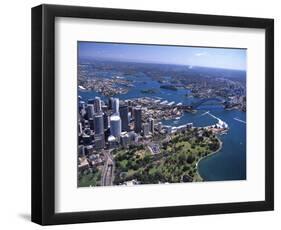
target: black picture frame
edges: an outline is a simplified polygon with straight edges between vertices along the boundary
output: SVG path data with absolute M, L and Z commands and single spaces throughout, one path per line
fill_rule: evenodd
M 110 221 L 149 218 L 156 218 L 199 215 L 273 210 L 274 206 L 274 20 L 270 19 L 193 14 L 116 9 L 54 5 L 42 5 L 32 8 L 32 221 L 42 225 L 65 224 L 89 222 Z M 55 105 L 55 48 L 54 44 L 55 30 L 55 17 L 62 17 L 117 20 L 145 22 L 204 25 L 265 29 L 265 88 L 266 92 L 265 105 L 265 121 L 266 125 L 265 132 L 265 201 L 195 205 L 114 210 L 64 213 L 55 213 Z

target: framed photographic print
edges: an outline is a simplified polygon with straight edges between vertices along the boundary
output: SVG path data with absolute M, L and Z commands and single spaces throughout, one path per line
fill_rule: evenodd
M 32 221 L 44 225 L 121 220 L 274 210 L 274 203 L 274 47 L 274 21 L 270 19 L 159 12 L 116 9 L 51 5 L 40 5 L 32 9 Z

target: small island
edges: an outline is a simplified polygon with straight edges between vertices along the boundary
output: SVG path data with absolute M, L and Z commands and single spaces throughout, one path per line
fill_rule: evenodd
M 179 89 L 175 86 L 173 85 L 161 85 L 160 88 L 165 89 L 176 91 Z
M 158 93 L 158 90 L 153 88 L 149 88 L 151 89 L 144 89 L 140 91 L 141 93 L 146 94 L 154 94 Z

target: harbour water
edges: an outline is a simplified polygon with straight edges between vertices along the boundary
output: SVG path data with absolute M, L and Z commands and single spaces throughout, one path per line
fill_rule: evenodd
M 194 126 L 205 126 L 217 123 L 217 120 L 207 114 L 205 115 L 201 115 L 208 111 L 228 124 L 229 128 L 228 133 L 219 137 L 223 143 L 222 148 L 219 152 L 201 160 L 198 165 L 200 176 L 206 181 L 242 180 L 246 180 L 246 113 L 241 111 L 233 110 L 225 110 L 221 105 L 202 105 L 197 108 L 197 113 L 186 113 L 179 119 L 162 121 L 164 124 L 176 126 L 188 123 L 193 121 Z M 172 90 L 160 88 L 161 83 L 153 80 L 144 74 L 141 73 L 137 75 L 125 76 L 133 81 L 134 87 L 129 90 L 128 93 L 115 96 L 122 100 L 140 97 L 154 97 L 161 98 L 162 101 L 167 100 L 170 102 L 181 103 L 189 105 L 195 101 L 198 100 L 188 96 L 190 90 L 184 89 Z M 78 91 L 79 95 L 85 100 L 99 95 L 103 100 L 107 98 L 94 91 Z M 149 94 L 141 92 L 144 89 L 157 89 L 157 92 L 153 94 Z

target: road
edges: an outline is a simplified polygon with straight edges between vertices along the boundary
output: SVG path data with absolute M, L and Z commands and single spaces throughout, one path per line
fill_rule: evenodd
M 111 154 L 111 150 L 104 150 L 103 153 L 105 156 L 106 160 L 102 171 L 101 182 L 101 186 L 112 186 L 113 184 L 114 179 L 115 163 L 112 155 Z

